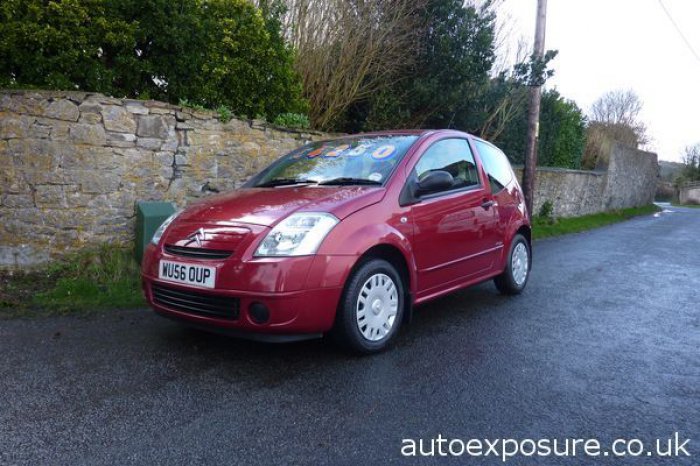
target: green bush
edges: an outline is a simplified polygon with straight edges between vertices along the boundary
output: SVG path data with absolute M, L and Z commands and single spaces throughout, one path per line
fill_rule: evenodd
M 554 224 L 555 220 L 553 213 L 554 209 L 553 201 L 546 200 L 541 206 L 538 213 L 538 217 L 543 221 Z
M 227 106 L 223 105 L 221 105 L 216 110 L 218 114 L 219 119 L 222 123 L 226 123 L 230 121 L 233 117 L 233 115 L 231 111 Z
M 472 2 L 464 2 L 460 0 L 428 0 L 417 10 L 415 20 L 418 26 L 415 31 L 418 48 L 407 50 L 407 54 L 416 54 L 415 60 L 406 60 L 411 64 L 401 71 L 391 86 L 379 92 L 375 92 L 350 106 L 333 130 L 344 132 L 368 131 L 380 129 L 413 127 L 430 128 L 455 128 L 469 131 L 483 123 L 479 113 L 480 101 L 489 80 L 489 74 L 495 59 L 496 16 L 490 7 L 491 2 L 483 2 L 481 7 Z M 376 70 L 378 74 L 387 70 Z
M 181 107 L 187 108 L 198 111 L 205 111 L 207 110 L 205 106 L 204 105 L 193 102 L 192 102 L 188 99 L 180 99 L 178 103 Z
M 116 61 L 130 53 L 134 45 L 134 35 L 138 26 L 111 15 L 103 0 L 73 0 L 55 1 L 33 0 L 3 0 L 0 4 L 0 87 L 37 87 L 68 90 L 81 89 L 119 95 L 124 93 L 120 85 L 119 67 Z
M 586 129 L 587 121 L 583 112 L 574 102 L 563 97 L 555 90 L 547 90 L 542 93 L 540 120 L 540 129 L 538 147 L 538 165 L 574 169 L 581 168 L 586 140 Z M 523 105 L 520 109 L 518 114 L 506 127 L 503 133 L 498 136 L 494 142 L 510 157 L 512 162 L 520 164 L 524 162 L 527 128 L 527 106 Z
M 310 127 L 310 121 L 308 115 L 304 114 L 294 113 L 284 113 L 279 115 L 274 119 L 273 124 L 285 127 L 290 128 L 305 129 Z
M 293 69 L 293 53 L 282 38 L 278 10 L 266 8 L 265 14 L 248 0 L 68 0 L 58 1 L 36 0 L 3 0 L 0 4 L 0 87 L 37 87 L 55 89 L 97 91 L 118 97 L 149 98 L 176 103 L 183 99 L 194 105 L 210 108 L 225 106 L 237 114 L 263 115 L 272 119 L 281 113 L 306 111 L 307 105 L 301 97 L 301 81 Z

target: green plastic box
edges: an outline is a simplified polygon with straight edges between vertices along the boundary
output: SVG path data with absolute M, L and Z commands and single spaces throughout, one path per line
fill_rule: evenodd
M 168 202 L 145 201 L 138 201 L 136 207 L 137 212 L 136 225 L 136 244 L 135 251 L 136 259 L 140 264 L 142 259 L 145 248 L 151 240 L 155 232 L 164 221 L 176 211 L 174 203 Z

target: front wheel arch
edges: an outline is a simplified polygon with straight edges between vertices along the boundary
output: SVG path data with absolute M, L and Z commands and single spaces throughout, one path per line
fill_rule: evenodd
M 392 263 L 384 259 L 370 256 L 363 256 L 365 259 L 359 261 L 348 276 L 337 310 L 334 324 L 331 335 L 340 345 L 354 352 L 362 354 L 369 354 L 383 351 L 392 343 L 406 314 L 406 286 L 399 272 Z M 368 277 L 379 275 L 380 273 L 392 281 L 398 292 L 398 309 L 394 308 L 395 321 L 383 339 L 379 341 L 372 341 L 363 337 L 363 331 L 359 325 L 359 308 L 357 302 L 363 284 Z M 381 318 L 384 310 L 377 309 L 377 317 Z

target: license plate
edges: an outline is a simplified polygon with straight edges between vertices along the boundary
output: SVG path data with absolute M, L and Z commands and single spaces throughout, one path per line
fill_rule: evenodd
M 206 288 L 215 288 L 216 268 L 206 266 L 161 260 L 159 268 L 159 277 L 161 280 Z

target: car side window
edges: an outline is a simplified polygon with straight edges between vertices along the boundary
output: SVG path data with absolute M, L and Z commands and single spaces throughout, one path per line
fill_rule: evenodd
M 415 166 L 414 171 L 419 181 L 432 171 L 445 171 L 451 174 L 454 179 L 454 185 L 449 189 L 455 189 L 477 185 L 479 184 L 479 178 L 473 155 L 466 139 L 452 138 L 438 141 L 429 147 L 421 157 Z
M 504 153 L 494 146 L 483 141 L 475 140 L 475 144 L 479 154 L 484 169 L 487 173 L 492 192 L 495 193 L 501 191 L 512 180 L 513 174 L 510 163 Z

